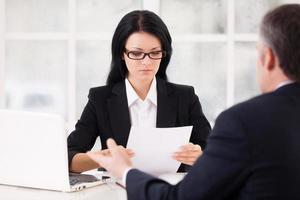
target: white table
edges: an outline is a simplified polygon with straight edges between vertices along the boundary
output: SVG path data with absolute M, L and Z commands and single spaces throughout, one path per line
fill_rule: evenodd
M 126 190 L 120 186 L 114 183 L 108 183 L 89 188 L 83 190 L 75 192 L 71 192 L 69 193 L 56 191 L 44 190 L 30 188 L 11 186 L 4 185 L 0 185 L 0 200 L 127 200 Z M 160 176 L 160 177 L 169 182 L 173 184 L 177 183 L 177 182 L 183 178 L 184 174 L 181 173 L 177 174 L 167 174 Z
M 64 192 L 46 190 L 42 190 L 29 188 L 12 186 L 0 185 L 0 199 L 3 200 L 126 200 L 127 198 L 126 194 L 126 190 L 117 185 L 113 183 L 104 184 L 82 190 L 81 191 L 68 193 Z

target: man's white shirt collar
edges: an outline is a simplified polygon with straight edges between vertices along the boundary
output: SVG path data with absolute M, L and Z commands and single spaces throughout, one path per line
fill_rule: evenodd
M 294 83 L 296 81 L 291 80 L 287 80 L 285 81 L 284 81 L 278 84 L 276 88 L 277 89 L 286 85 Z
M 138 100 L 140 100 L 142 101 L 139 97 L 130 83 L 126 77 L 125 81 L 128 104 L 128 108 L 129 107 L 135 102 Z M 152 102 L 156 107 L 157 105 L 157 97 L 156 82 L 156 78 L 154 77 L 151 84 L 150 88 L 146 97 L 144 101 L 148 100 Z

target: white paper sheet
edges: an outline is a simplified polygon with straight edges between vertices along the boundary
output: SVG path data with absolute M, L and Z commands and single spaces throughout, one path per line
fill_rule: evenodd
M 172 158 L 172 154 L 179 149 L 179 147 L 188 143 L 189 141 L 192 129 L 192 126 L 184 126 L 186 127 L 166 128 L 159 128 L 137 127 L 131 127 L 131 128 L 127 145 L 127 148 L 134 150 L 135 155 L 132 159 L 134 166 L 139 169 L 154 175 L 158 175 L 168 173 L 175 173 L 178 169 L 181 163 L 177 161 Z

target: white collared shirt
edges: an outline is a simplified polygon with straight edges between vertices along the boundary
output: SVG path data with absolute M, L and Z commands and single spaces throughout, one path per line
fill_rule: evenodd
M 148 127 L 156 127 L 157 105 L 157 97 L 156 78 L 154 77 L 149 90 L 147 96 L 144 101 L 139 98 L 135 91 L 130 83 L 126 77 L 125 81 L 127 98 L 128 104 L 131 123 L 131 126 Z M 130 170 L 131 169 L 127 169 L 123 174 L 122 179 L 122 183 L 126 188 L 126 180 L 127 174 Z
M 125 81 L 128 104 L 130 117 L 131 122 L 131 126 L 144 127 L 156 127 L 157 107 L 157 96 L 156 81 L 155 77 L 154 77 L 147 95 L 144 101 L 141 99 L 139 97 L 128 80 L 127 78 Z
M 275 90 L 286 85 L 294 83 L 296 81 L 291 80 L 288 80 L 284 81 L 278 84 Z

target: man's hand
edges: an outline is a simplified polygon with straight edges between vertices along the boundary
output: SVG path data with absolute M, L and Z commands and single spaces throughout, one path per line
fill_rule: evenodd
M 111 156 L 110 150 L 108 149 L 103 149 L 105 150 L 91 151 L 89 153 L 97 155 Z M 130 149 L 125 149 L 129 157 L 133 157 L 134 156 L 134 152 Z M 123 146 L 119 145 L 117 146 L 121 147 Z
M 122 178 L 124 171 L 133 167 L 130 159 L 130 155 L 128 154 L 128 150 L 121 146 L 118 146 L 112 138 L 111 140 L 111 138 L 107 140 L 108 151 L 110 151 L 106 154 L 97 153 L 89 152 L 87 154 L 90 158 L 106 169 L 108 171 L 114 176 L 117 178 Z
M 193 165 L 195 162 L 202 154 L 203 153 L 201 148 L 199 145 L 195 145 L 192 143 L 190 143 L 186 145 L 180 147 L 180 150 L 174 153 L 173 156 L 174 159 L 184 164 L 191 165 Z

